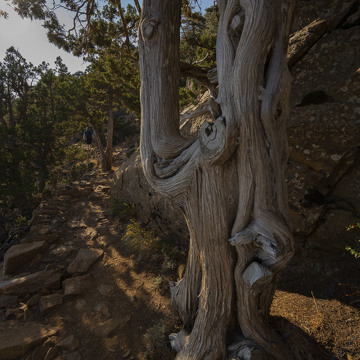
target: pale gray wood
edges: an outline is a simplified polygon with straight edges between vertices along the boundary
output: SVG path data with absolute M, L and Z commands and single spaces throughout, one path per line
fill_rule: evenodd
M 141 137 L 141 158 L 146 178 L 156 190 L 180 203 L 189 228 L 190 246 L 187 266 L 184 277 L 177 283 L 171 285 L 172 305 L 183 322 L 184 330 L 179 336 L 173 335 L 171 340 L 178 353 L 176 360 L 210 360 L 225 359 L 228 353 L 226 336 L 237 323 L 244 341 L 236 349 L 238 356 L 254 359 L 290 359 L 289 355 L 278 334 L 271 328 L 269 319 L 270 307 L 279 274 L 293 254 L 293 243 L 290 228 L 285 180 L 285 168 L 288 155 L 285 126 L 289 111 L 290 77 L 286 60 L 289 31 L 295 0 L 260 1 L 256 0 L 218 0 L 220 15 L 217 45 L 217 75 L 219 87 L 212 95 L 216 106 L 211 106 L 215 122 L 202 124 L 197 141 L 186 140 L 180 135 L 178 101 L 180 0 L 144 0 L 139 32 L 142 118 Z

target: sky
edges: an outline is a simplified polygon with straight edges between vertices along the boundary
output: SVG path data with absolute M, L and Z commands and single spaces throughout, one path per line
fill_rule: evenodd
M 34 65 L 38 65 L 44 61 L 48 62 L 52 68 L 57 56 L 61 57 L 71 73 L 78 71 L 84 71 L 86 66 L 81 57 L 76 57 L 58 48 L 54 45 L 48 42 L 46 31 L 42 26 L 42 22 L 28 19 L 23 19 L 14 12 L 9 5 L 9 1 L 0 0 L 0 10 L 6 11 L 10 16 L 6 19 L 0 17 L 0 61 L 2 61 L 8 48 L 14 46 L 26 60 Z M 212 0 L 197 0 L 201 4 L 202 10 L 212 5 L 215 2 Z M 61 18 L 60 22 L 66 24 L 71 21 L 71 17 L 64 13 Z M 127 0 L 122 0 L 122 6 L 124 7 L 129 3 L 133 5 L 135 1 Z

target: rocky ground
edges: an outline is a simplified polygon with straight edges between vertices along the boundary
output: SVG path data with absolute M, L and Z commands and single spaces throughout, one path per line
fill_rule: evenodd
M 169 297 L 161 295 L 161 287 L 154 274 L 154 268 L 151 263 L 142 263 L 119 241 L 125 226 L 112 216 L 108 206 L 112 174 L 94 171 L 62 191 L 55 197 L 42 202 L 34 212 L 29 233 L 17 244 L 8 250 L 1 265 L 0 290 L 0 359 L 27 359 L 31 360 L 72 359 L 98 360 L 103 359 L 145 359 L 158 345 L 153 341 L 163 341 L 164 330 L 171 318 L 169 311 Z M 122 154 L 117 154 L 120 162 Z

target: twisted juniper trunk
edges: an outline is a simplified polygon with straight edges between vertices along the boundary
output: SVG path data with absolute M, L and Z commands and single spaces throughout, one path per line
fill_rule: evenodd
M 190 239 L 188 263 L 184 278 L 171 287 L 172 303 L 184 325 L 184 330 L 172 339 L 173 346 L 178 352 L 177 359 L 225 359 L 227 355 L 243 359 L 290 359 L 277 333 L 270 326 L 269 311 L 279 274 L 293 253 L 287 205 L 287 197 L 284 179 L 287 154 L 285 123 L 288 115 L 290 78 L 286 62 L 286 52 L 290 23 L 295 0 L 219 0 L 220 19 L 217 46 L 217 60 L 219 88 L 217 101 L 222 114 L 212 122 L 203 124 L 199 132 L 198 140 L 192 143 L 181 137 L 179 130 L 178 86 L 179 82 L 179 36 L 181 0 L 144 0 L 139 34 L 140 50 L 142 120 L 141 139 L 141 153 L 144 172 L 150 184 L 161 193 L 181 203 L 189 229 Z M 227 349 L 229 332 L 239 332 L 238 342 Z

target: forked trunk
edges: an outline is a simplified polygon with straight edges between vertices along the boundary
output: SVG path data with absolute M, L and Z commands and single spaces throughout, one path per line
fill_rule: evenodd
M 264 1 L 260 0 L 219 0 L 220 20 L 217 44 L 217 59 L 219 88 L 217 101 L 221 114 L 214 122 L 202 124 L 197 141 L 190 143 L 182 138 L 179 131 L 178 88 L 179 66 L 179 35 L 181 0 L 144 0 L 139 36 L 140 50 L 142 120 L 141 139 L 141 153 L 144 172 L 150 184 L 160 192 L 181 203 L 188 224 L 190 239 L 188 263 L 184 278 L 171 286 L 172 302 L 184 325 L 184 330 L 171 338 L 173 347 L 178 351 L 177 359 L 216 360 L 229 356 L 239 359 L 290 359 L 280 337 L 270 326 L 269 311 L 280 270 L 286 265 L 293 252 L 287 205 L 287 197 L 284 178 L 287 155 L 285 124 L 288 114 L 290 79 L 286 62 L 286 53 L 290 22 L 295 0 Z M 230 334 L 237 334 L 237 342 L 228 348 Z

